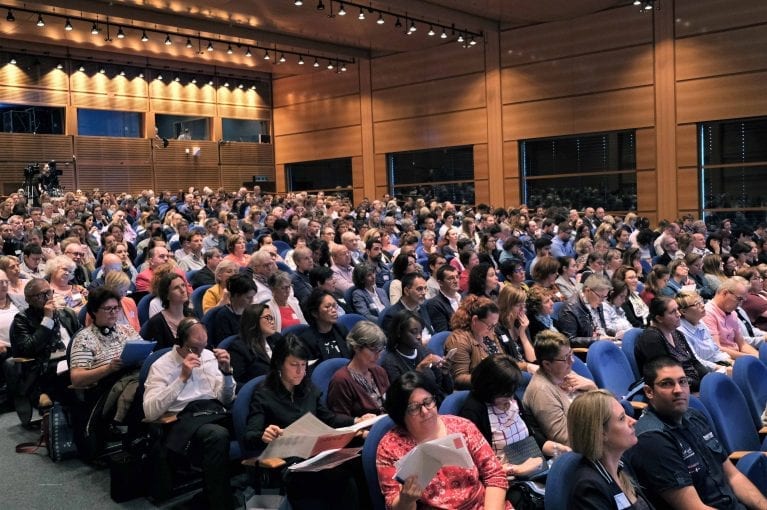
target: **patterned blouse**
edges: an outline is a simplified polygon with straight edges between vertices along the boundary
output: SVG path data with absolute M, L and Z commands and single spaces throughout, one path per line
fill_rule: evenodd
M 418 502 L 418 509 L 481 510 L 484 506 L 485 487 L 497 487 L 507 491 L 508 483 L 502 467 L 490 446 L 472 422 L 459 417 L 446 415 L 440 417 L 447 428 L 447 434 L 462 433 L 466 439 L 467 446 L 475 464 L 471 469 L 448 466 L 441 468 L 425 488 Z M 394 478 L 396 470 L 395 463 L 418 444 L 404 429 L 396 427 L 384 436 L 378 446 L 376 460 L 379 481 L 387 508 L 391 508 L 402 487 Z M 507 501 L 505 508 L 511 510 L 511 504 Z

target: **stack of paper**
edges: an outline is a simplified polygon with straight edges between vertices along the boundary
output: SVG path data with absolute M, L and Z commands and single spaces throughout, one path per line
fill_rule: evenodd
M 426 487 L 442 467 L 453 466 L 469 469 L 473 467 L 474 463 L 466 445 L 464 436 L 460 433 L 455 433 L 437 439 L 420 444 L 394 464 L 396 468 L 395 479 L 403 483 L 411 476 L 416 475 L 418 482 L 421 486 Z

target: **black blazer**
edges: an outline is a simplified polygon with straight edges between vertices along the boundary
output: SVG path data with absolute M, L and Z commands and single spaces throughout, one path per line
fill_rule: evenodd
M 594 330 L 594 326 L 591 314 L 586 304 L 578 293 L 568 300 L 559 314 L 558 320 L 555 321 L 555 327 L 569 339 L 572 347 L 586 347 L 594 342 L 593 334 Z M 605 319 L 600 305 L 599 314 L 602 328 L 606 330 Z
M 300 338 L 304 343 L 310 352 L 311 359 L 317 359 L 318 363 L 327 359 L 334 358 L 345 358 L 350 359 L 352 353 L 347 344 L 346 339 L 348 331 L 345 327 L 337 323 L 331 329 L 333 340 L 332 342 L 326 342 L 322 335 L 312 326 L 300 334 Z
M 679 330 L 674 330 L 675 343 L 681 346 L 687 359 L 680 359 L 680 356 L 671 351 L 670 347 L 663 334 L 658 328 L 651 326 L 643 331 L 635 344 L 634 353 L 640 373 L 642 373 L 645 364 L 655 358 L 665 356 L 675 359 L 681 363 L 686 375 L 690 381 L 690 389 L 695 392 L 699 390 L 701 380 L 709 371 L 695 356 L 684 335 Z
M 256 377 L 267 374 L 270 367 L 270 358 L 264 353 L 259 353 L 255 351 L 238 335 L 235 340 L 231 343 L 227 350 L 230 355 L 230 362 L 233 372 L 234 379 L 239 387 Z M 277 342 L 282 341 L 283 338 L 278 332 L 266 338 L 268 345 L 273 349 Z
M 440 291 L 435 297 L 430 299 L 425 302 L 422 308 L 425 308 L 429 317 L 435 333 L 450 330 L 450 319 L 455 313 L 448 299 Z
M 569 500 L 569 508 L 576 510 L 618 510 L 615 497 L 623 492 L 607 473 L 603 472 L 601 468 L 585 458 L 582 458 L 573 476 L 572 483 L 573 488 Z M 652 510 L 654 508 L 635 483 L 635 488 L 638 499 L 637 503 L 631 505 L 628 509 L 648 508 Z M 641 506 L 640 499 L 644 501 L 647 506 Z

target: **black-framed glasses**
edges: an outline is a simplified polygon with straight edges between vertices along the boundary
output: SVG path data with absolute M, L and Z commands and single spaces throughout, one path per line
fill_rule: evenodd
M 406 407 L 406 411 L 408 415 L 416 415 L 420 412 L 421 408 L 429 410 L 436 408 L 436 399 L 432 396 L 424 399 L 420 402 L 411 403 Z
M 572 350 L 563 358 L 552 358 L 551 361 L 554 362 L 570 362 L 574 361 L 574 354 Z
M 47 299 L 53 296 L 54 293 L 52 289 L 47 291 L 38 293 L 38 294 L 31 295 L 30 297 L 37 299 Z
M 98 309 L 100 310 L 107 313 L 116 313 L 119 309 L 121 307 L 117 306 L 111 306 L 107 307 L 102 307 Z
M 676 380 L 672 379 L 663 379 L 659 381 L 653 383 L 654 386 L 657 386 L 663 389 L 671 389 L 675 388 L 677 384 L 682 388 L 689 387 L 690 383 L 688 377 L 683 377 Z
M 274 323 L 275 321 L 275 320 L 274 316 L 270 315 L 264 315 L 266 316 L 261 316 L 261 319 L 263 319 L 267 321 L 267 322 Z

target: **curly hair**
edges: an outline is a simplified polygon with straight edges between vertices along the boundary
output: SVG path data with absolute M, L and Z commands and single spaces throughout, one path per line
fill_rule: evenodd
M 539 313 L 542 309 L 542 304 L 552 297 L 552 291 L 548 289 L 538 286 L 532 286 L 528 292 L 527 297 L 527 308 L 528 312 L 531 316 Z
M 476 316 L 480 319 L 484 319 L 491 313 L 499 313 L 498 307 L 490 298 L 474 295 L 469 295 L 463 299 L 458 309 L 452 317 L 450 322 L 451 330 L 470 330 L 472 317 Z

